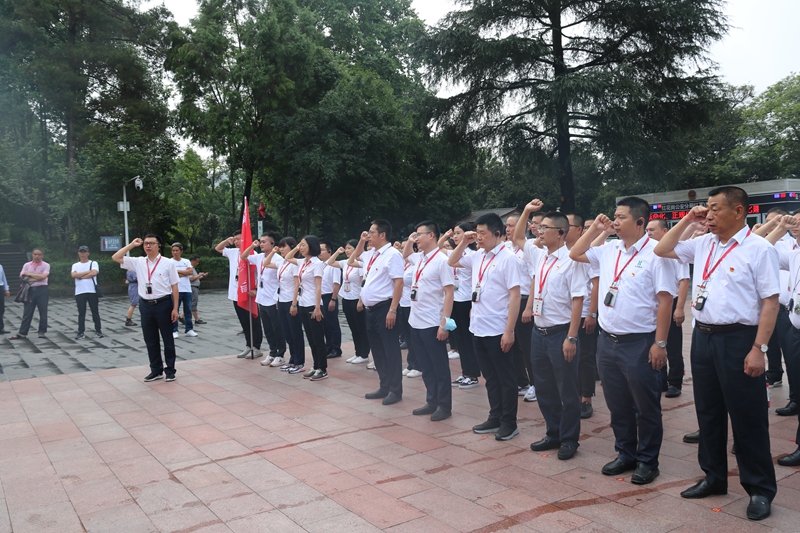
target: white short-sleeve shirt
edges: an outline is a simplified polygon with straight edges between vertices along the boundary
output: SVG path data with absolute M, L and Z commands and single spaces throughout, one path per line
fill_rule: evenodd
M 459 263 L 463 266 L 458 268 L 453 268 L 455 293 L 454 291 L 454 301 L 457 302 L 471 301 L 472 284 L 471 286 L 471 268 L 465 266 L 463 262 Z M 469 248 L 465 248 L 462 254 L 462 258 L 477 252 Z M 453 251 L 448 251 L 449 256 Z
M 300 280 L 300 285 L 301 293 L 298 299 L 298 305 L 301 307 L 313 307 L 317 305 L 316 294 L 316 278 L 322 278 L 324 263 L 317 257 L 303 259 L 298 260 L 298 277 Z
M 789 310 L 789 317 L 791 322 L 794 327 L 800 329 L 800 314 L 796 313 L 795 309 L 800 303 L 800 247 L 791 248 L 785 246 L 778 250 L 779 266 L 781 270 L 781 274 L 785 274 L 788 279 L 787 285 L 781 287 L 782 291 L 786 290 L 789 294 L 789 302 L 782 305 L 787 305 L 792 304 Z M 783 307 L 779 312 L 784 312 Z
M 781 291 L 779 295 L 779 300 L 780 304 L 786 306 L 792 297 L 790 274 L 788 271 L 781 269 L 780 273 L 780 283 Z M 797 242 L 788 232 L 774 245 L 779 254 L 785 251 L 791 251 L 799 248 Z
M 403 277 L 404 260 L 400 252 L 387 243 L 381 249 L 365 252 L 360 258 L 366 278 L 361 293 L 362 304 L 366 306 L 372 306 L 392 298 L 394 291 L 394 280 Z
M 229 276 L 228 299 L 234 301 L 238 301 L 238 274 L 240 257 L 241 253 L 238 248 L 229 248 L 231 247 L 222 249 L 222 255 L 229 259 Z
M 285 260 L 279 256 L 273 256 L 273 262 L 276 266 L 276 275 L 278 282 L 278 290 L 277 294 L 279 302 L 292 302 L 294 299 L 295 285 L 298 269 L 297 265 Z
M 84 294 L 92 294 L 96 292 L 95 287 L 95 278 L 81 279 L 75 278 L 75 295 Z M 85 273 L 91 270 L 97 270 L 99 273 L 99 267 L 96 261 L 91 260 L 84 263 L 78 262 L 73 264 L 72 267 L 71 272 Z
M 249 255 L 247 259 L 249 263 L 256 266 L 257 278 L 256 283 L 257 291 L 255 300 L 259 305 L 266 306 L 274 306 L 277 301 L 277 292 L 278 282 L 276 269 L 268 268 L 264 264 L 264 260 L 267 254 L 259 253 Z
M 472 289 L 475 293 L 480 281 L 480 294 L 479 301 L 472 304 L 472 311 L 469 330 L 476 336 L 481 337 L 499 336 L 504 333 L 508 316 L 510 301 L 510 290 L 521 285 L 521 279 L 518 258 L 501 243 L 490 251 L 480 250 L 473 254 L 460 258 L 459 263 L 472 270 Z
M 552 253 L 543 254 L 538 263 L 534 268 L 535 279 L 533 296 L 534 300 L 534 313 L 537 307 L 536 302 L 541 298 L 541 314 L 534 316 L 534 322 L 537 327 L 546 328 L 570 323 L 573 298 L 586 297 L 586 264 L 578 263 L 569 258 L 569 251 L 565 245 Z
M 360 297 L 361 289 L 361 285 L 362 269 L 358 267 L 348 266 L 347 260 L 343 260 L 339 262 L 342 274 L 342 287 L 339 293 L 344 300 L 356 300 Z
M 181 276 L 179 273 L 178 288 L 179 292 L 191 292 L 191 282 L 189 276 Z M 172 259 L 176 266 L 176 270 L 183 270 L 192 269 L 191 262 L 187 259 L 183 258 L 179 260 Z
M 518 266 L 520 270 L 521 283 L 520 284 L 520 293 L 522 297 L 526 297 L 530 295 L 530 286 L 534 273 L 532 265 L 526 259 L 524 250 L 517 246 L 511 241 L 506 241 L 505 245 L 508 250 L 514 254 L 519 261 Z
M 447 255 L 437 248 L 427 255 L 421 252 L 410 255 L 408 259 L 411 266 L 407 269 L 411 272 L 412 292 L 416 286 L 416 300 L 410 300 L 410 308 L 409 325 L 416 329 L 425 329 L 440 326 L 443 315 L 443 309 L 445 296 L 444 287 L 453 285 L 453 269 L 447 263 Z
M 322 289 L 322 294 L 332 294 L 334 289 L 334 284 L 341 284 L 341 270 L 330 266 L 326 263 L 323 263 Z
M 160 255 L 154 261 L 150 261 L 147 257 L 133 257 L 125 256 L 121 265 L 122 269 L 135 271 L 138 279 L 138 291 L 140 298 L 147 300 L 157 299 L 172 294 L 172 285 L 178 285 L 178 276 L 175 262 Z M 147 290 L 147 284 L 151 284 L 152 293 L 148 295 Z

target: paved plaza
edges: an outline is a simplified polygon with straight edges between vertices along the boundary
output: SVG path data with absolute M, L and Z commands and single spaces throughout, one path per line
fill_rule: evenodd
M 682 443 L 683 434 L 697 429 L 689 374 L 681 397 L 663 400 L 665 433 L 661 454 L 661 475 L 650 486 L 631 485 L 629 473 L 617 479 L 601 475 L 600 467 L 614 457 L 613 436 L 599 383 L 593 418 L 582 421 L 580 447 L 574 459 L 560 462 L 553 453 L 532 453 L 528 445 L 544 436 L 544 422 L 537 404 L 519 401 L 520 436 L 504 443 L 469 429 L 486 418 L 488 406 L 484 387 L 454 391 L 453 417 L 438 424 L 410 412 L 425 403 L 422 378 L 404 379 L 404 401 L 388 407 L 363 397 L 378 387 L 376 372 L 344 361 L 354 350 L 345 329 L 344 358 L 331 360 L 328 380 L 313 382 L 233 356 L 245 346 L 233 310 L 223 291 L 203 292 L 199 313 L 209 324 L 196 327 L 198 338 L 178 338 L 177 382 L 142 383 L 148 362 L 140 329 L 123 327 L 127 298 L 107 297 L 100 300 L 106 338 L 75 341 L 77 311 L 72 298 L 51 299 L 48 338 L 36 339 L 36 318 L 28 341 L 0 340 L 0 533 L 147 532 L 393 533 L 508 532 L 525 533 L 800 532 L 800 471 L 775 465 L 779 487 L 771 517 L 758 524 L 743 518 L 748 499 L 738 482 L 735 456 L 729 454 L 729 494 L 700 500 L 682 500 L 678 493 L 703 476 L 696 459 L 696 446 Z M 785 405 L 789 387 L 772 388 L 771 430 L 773 458 L 793 451 L 797 418 L 776 417 L 774 407 Z M 16 333 L 22 306 L 7 301 L 6 328 Z M 459 361 L 451 361 L 452 376 L 458 376 Z

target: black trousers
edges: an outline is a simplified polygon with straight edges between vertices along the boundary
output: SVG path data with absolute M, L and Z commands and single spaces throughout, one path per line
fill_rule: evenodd
M 648 360 L 650 347 L 654 344 L 655 333 L 649 334 L 646 338 L 631 342 L 614 342 L 605 332 L 601 332 L 598 341 L 598 365 L 605 399 L 611 415 L 611 424 L 615 437 L 615 446 L 619 459 L 625 462 L 641 462 L 651 468 L 658 467 L 658 458 L 663 438 L 663 430 L 661 406 L 661 370 L 655 370 Z
M 298 312 L 301 317 L 303 327 L 311 349 L 314 364 L 313 368 L 327 371 L 327 356 L 324 333 L 325 329 L 324 320 L 318 321 L 312 317 L 314 306 L 307 307 L 299 307 Z
M 418 366 L 416 356 L 416 351 L 415 346 L 410 342 L 411 333 L 411 329 L 409 325 L 410 307 L 401 307 L 398 308 L 397 321 L 397 327 L 399 327 L 399 332 L 400 336 L 406 343 L 408 352 L 406 358 L 407 368 L 421 370 Z
M 477 378 L 481 376 L 480 369 L 474 349 L 473 336 L 469 329 L 470 325 L 471 301 L 454 301 L 451 316 L 456 323 L 457 327 L 451 334 L 456 336 L 460 358 L 461 367 L 463 376 Z
M 49 291 L 48 286 L 36 286 L 29 289 L 30 301 L 24 305 L 23 314 L 19 330 L 19 335 L 28 335 L 34 312 L 38 308 L 39 316 L 39 321 L 38 334 L 46 334 L 47 328 L 48 323 L 47 319 L 48 315 Z
M 579 340 L 579 358 L 578 370 L 580 393 L 581 397 L 590 398 L 595 395 L 595 389 L 597 377 L 597 359 L 596 354 L 599 331 L 599 326 L 596 326 L 592 334 L 586 334 L 584 327 L 585 318 L 582 318 L 578 336 Z
M 474 348 L 481 370 L 486 381 L 486 388 L 490 407 L 489 420 L 498 420 L 502 426 L 516 426 L 518 402 L 518 392 L 516 380 L 513 350 L 506 353 L 502 351 L 500 343 L 502 335 L 483 337 L 473 336 Z
M 700 431 L 698 454 L 699 465 L 706 474 L 706 480 L 714 487 L 727 487 L 728 472 L 727 454 L 728 416 L 731 422 L 741 485 L 749 495 L 762 495 L 772 501 L 777 491 L 775 472 L 770 451 L 768 409 L 764 376 L 751 377 L 744 373 L 744 360 L 755 341 L 757 327 L 753 326 L 739 331 L 720 334 L 706 334 L 695 328 L 693 333 L 691 349 L 691 363 L 696 410 Z
M 357 309 L 358 300 L 354 300 L 342 299 L 342 306 L 347 322 L 351 332 L 355 348 L 355 355 L 362 358 L 368 358 L 370 350 L 369 340 L 367 336 L 366 313 L 363 309 L 360 313 Z
M 266 338 L 270 348 L 270 356 L 275 357 L 282 357 L 286 350 L 286 343 L 278 314 L 277 304 L 266 306 L 259 304 L 259 316 L 262 326 L 264 335 Z
M 328 305 L 333 299 L 331 294 L 321 294 L 322 304 L 322 309 L 324 320 L 324 325 L 326 348 L 326 353 L 335 353 L 342 354 L 341 345 L 342 341 L 341 330 L 338 317 L 339 313 L 339 309 L 338 298 L 335 302 L 335 306 L 334 311 L 329 311 Z
M 447 353 L 447 341 L 440 341 L 436 339 L 438 327 L 422 329 L 410 328 L 410 348 L 412 345 L 416 356 L 417 369 L 422 372 L 422 378 L 426 388 L 426 403 L 448 411 L 452 411 L 452 391 L 449 361 Z
M 86 307 L 88 302 L 90 308 L 96 333 L 101 333 L 101 321 L 98 308 L 98 297 L 96 293 L 84 293 L 82 294 L 75 295 L 75 298 L 78 310 L 78 334 L 84 334 L 85 330 Z
M 683 335 L 682 326 L 678 326 L 673 318 L 671 318 L 667 341 L 667 365 L 661 369 L 662 377 L 662 389 L 666 390 L 667 386 L 674 386 L 680 390 L 682 387 L 682 382 L 685 371 L 683 357 Z M 677 298 L 673 298 L 672 317 L 677 307 Z
M 531 355 L 535 385 L 539 406 L 547 425 L 547 438 L 569 445 L 575 448 L 579 446 L 578 440 L 580 436 L 580 410 L 581 406 L 578 375 L 580 356 L 580 347 L 576 346 L 576 355 L 570 363 L 564 359 L 563 344 L 567 336 L 567 331 L 545 336 L 534 329 L 532 335 L 532 350 Z
M 380 390 L 386 392 L 392 392 L 401 397 L 403 390 L 402 381 L 402 356 L 399 343 L 399 328 L 397 324 L 391 329 L 386 329 L 386 319 L 390 306 L 390 300 L 382 302 L 366 311 L 367 332 L 375 366 L 380 380 Z
M 241 307 L 236 302 L 232 302 L 238 319 L 243 330 L 247 347 L 258 349 L 260 350 L 263 339 L 263 334 L 260 322 L 258 318 L 253 318 L 252 322 L 253 326 L 253 346 L 251 346 L 250 313 L 248 310 Z
M 782 354 L 784 361 L 789 351 L 791 342 L 791 323 L 788 316 L 788 313 L 784 312 L 785 307 L 781 306 L 776 322 L 775 328 L 768 344 L 768 350 L 767 355 L 768 367 L 766 373 L 766 379 L 770 384 L 783 378 Z
M 790 350 L 791 357 L 786 360 L 787 373 L 790 383 L 795 383 L 795 390 L 800 384 L 800 330 L 792 326 L 792 342 Z M 800 446 L 800 414 L 798 414 L 798 427 L 796 435 L 795 443 Z
M 519 311 L 515 328 L 515 341 L 511 351 L 513 355 L 517 385 L 519 387 L 526 387 L 534 383 L 533 370 L 531 364 L 531 338 L 534 325 L 533 319 L 527 323 L 522 323 L 522 315 L 527 303 L 528 296 L 521 296 Z
M 299 313 L 293 317 L 290 313 L 292 302 L 278 302 L 278 316 L 280 321 L 283 334 L 289 347 L 290 355 L 290 364 L 298 365 L 304 365 L 305 361 L 305 346 L 303 338 L 302 320 Z
M 141 326 L 148 353 L 151 371 L 157 374 L 165 373 L 169 375 L 175 375 L 176 350 L 172 334 L 173 324 L 171 320 L 171 312 L 173 308 L 173 300 L 169 298 L 155 305 L 149 305 L 144 300 L 140 300 L 139 308 Z M 164 346 L 164 358 L 162 362 L 159 334 Z

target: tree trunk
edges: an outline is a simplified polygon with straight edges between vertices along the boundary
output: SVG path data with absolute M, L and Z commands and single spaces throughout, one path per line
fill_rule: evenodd
M 573 212 L 575 208 L 575 191 L 572 167 L 568 107 L 566 101 L 558 99 L 555 103 L 556 135 L 558 156 L 559 180 L 561 195 L 561 211 L 568 213 Z M 554 76 L 556 80 L 566 75 L 566 66 L 564 62 L 560 8 L 557 3 L 557 7 L 550 12 L 549 17 L 553 28 L 552 33 L 554 60 Z

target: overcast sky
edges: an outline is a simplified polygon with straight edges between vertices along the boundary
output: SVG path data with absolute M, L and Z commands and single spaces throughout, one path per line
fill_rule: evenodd
M 719 64 L 719 72 L 725 80 L 734 85 L 752 84 L 760 92 L 793 72 L 800 72 L 800 31 L 797 24 L 800 19 L 800 0 L 727 0 L 726 11 L 731 28 L 724 40 L 714 45 L 711 50 L 711 58 Z M 413 5 L 422 19 L 428 24 L 434 24 L 454 6 L 453 0 L 413 0 Z M 196 0 L 164 0 L 165 5 L 170 9 L 179 23 L 185 26 L 196 13 Z M 156 0 L 144 3 L 149 6 L 160 4 L 162 0 Z

